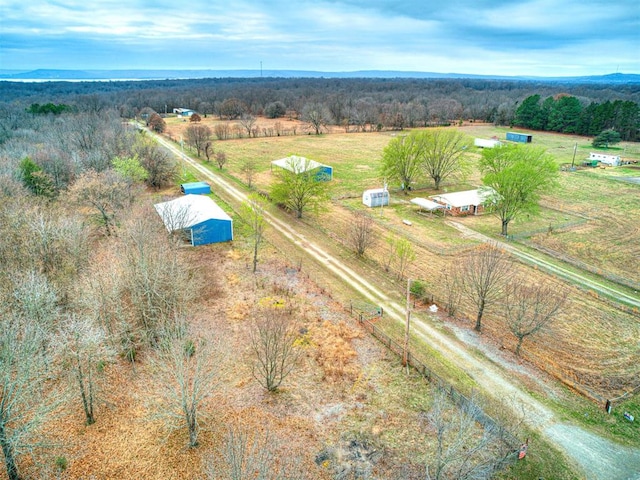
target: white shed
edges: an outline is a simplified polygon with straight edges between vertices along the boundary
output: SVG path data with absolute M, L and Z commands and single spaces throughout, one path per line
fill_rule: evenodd
M 486 148 L 493 148 L 502 145 L 502 144 L 499 140 L 493 139 L 487 139 L 475 138 L 474 143 L 475 147 Z
M 389 193 L 387 189 L 381 188 L 376 189 L 371 189 L 363 191 L 362 200 L 363 204 L 369 207 L 387 206 L 389 203 Z

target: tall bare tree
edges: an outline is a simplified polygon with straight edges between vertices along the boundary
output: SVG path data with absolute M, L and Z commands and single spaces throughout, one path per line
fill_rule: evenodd
M 442 390 L 435 395 L 432 407 L 426 418 L 429 431 L 435 438 L 436 452 L 427 462 L 426 480 L 442 480 L 446 479 L 471 480 L 492 478 L 494 474 L 514 460 L 513 446 L 503 440 L 508 433 L 494 422 L 481 424 L 479 420 L 485 416 L 479 406 L 472 400 L 460 407 L 453 405 Z
M 209 142 L 212 135 L 212 131 L 207 125 L 197 124 L 191 124 L 187 127 L 185 132 L 186 136 L 186 140 L 187 144 L 196 150 L 198 158 L 200 156 L 201 152 L 204 151 L 206 144 Z
M 53 410 L 59 406 L 62 399 L 62 393 L 48 385 L 48 376 L 45 372 L 46 361 L 41 354 L 42 334 L 33 323 L 17 317 L 6 311 L 0 311 L 0 445 L 4 458 L 4 463 L 9 480 L 20 480 L 19 459 L 23 456 L 34 456 L 44 443 L 42 438 L 38 434 L 38 429 Z
M 77 179 L 69 189 L 69 197 L 71 202 L 79 206 L 90 208 L 96 213 L 96 217 L 108 236 L 114 233 L 116 213 L 124 208 L 130 199 L 128 184 L 119 174 L 112 170 L 102 172 L 88 171 Z
M 88 316 L 79 316 L 71 314 L 62 325 L 58 337 L 62 343 L 62 350 L 66 359 L 68 359 L 75 386 L 81 401 L 85 417 L 85 424 L 90 425 L 96 422 L 95 406 L 97 402 L 99 382 L 98 378 L 105 363 L 109 360 L 105 334 L 99 326 Z
M 350 245 L 358 256 L 363 256 L 368 248 L 374 244 L 375 240 L 373 228 L 374 223 L 372 218 L 364 212 L 357 211 L 352 214 L 352 220 L 349 227 L 348 238 Z
M 481 331 L 482 323 L 482 318 L 486 308 L 502 297 L 505 287 L 511 276 L 512 264 L 508 256 L 494 244 L 485 244 L 467 255 L 461 266 L 460 273 L 464 294 L 476 305 L 477 312 L 474 330 Z
M 121 252 L 123 275 L 126 294 L 135 326 L 143 332 L 148 343 L 152 345 L 157 345 L 166 326 L 174 323 L 176 318 L 184 317 L 190 302 L 197 294 L 199 286 L 191 268 L 183 262 L 178 254 L 178 248 L 167 236 L 162 234 L 156 219 L 142 211 L 125 224 L 126 231 L 122 234 L 123 242 Z
M 297 337 L 295 327 L 291 315 L 281 310 L 271 309 L 265 309 L 255 321 L 254 327 L 251 333 L 251 345 L 255 358 L 253 368 L 253 376 L 267 391 L 274 392 L 294 369 L 300 354 L 300 350 L 294 344 Z
M 219 347 L 218 343 L 210 339 L 194 338 L 189 336 L 185 325 L 177 324 L 173 330 L 165 332 L 154 363 L 159 391 L 156 400 L 155 411 L 158 417 L 162 418 L 169 430 L 186 430 L 188 434 L 188 446 L 192 448 L 197 446 L 203 416 L 202 403 L 212 395 L 217 387 L 217 379 L 220 359 L 216 357 Z
M 251 138 L 257 120 L 255 116 L 250 114 L 246 113 L 241 116 L 239 121 L 241 125 L 246 131 L 249 138 Z
M 529 284 L 525 278 L 518 278 L 511 281 L 505 291 L 505 297 L 503 301 L 503 313 L 510 331 L 518 340 L 515 352 L 519 357 L 521 347 L 525 338 L 540 332 L 549 327 L 566 302 L 567 292 L 550 283 L 534 284 Z
M 261 197 L 254 194 L 242 205 L 242 218 L 249 228 L 251 232 L 251 238 L 253 245 L 253 272 L 255 273 L 257 269 L 258 257 L 259 248 L 263 240 L 264 234 L 267 224 L 265 217 L 265 204 Z
M 327 107 L 320 103 L 316 102 L 304 105 L 302 112 L 302 120 L 309 123 L 316 135 L 320 135 L 322 131 L 331 120 L 331 115 Z

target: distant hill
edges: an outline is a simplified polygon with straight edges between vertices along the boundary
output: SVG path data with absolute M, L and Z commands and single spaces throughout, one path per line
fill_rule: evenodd
M 0 79 L 22 81 L 82 81 L 187 79 L 206 78 L 258 78 L 263 77 L 294 78 L 447 78 L 493 79 L 498 80 L 558 82 L 571 83 L 628 84 L 640 84 L 640 75 L 619 73 L 595 76 L 553 77 L 481 75 L 454 73 L 437 73 L 433 72 L 368 70 L 345 72 L 330 72 L 295 70 L 111 70 L 71 70 L 40 69 L 30 71 L 0 70 Z

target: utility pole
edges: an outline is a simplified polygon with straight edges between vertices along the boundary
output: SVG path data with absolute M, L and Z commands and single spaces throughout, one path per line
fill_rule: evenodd
M 577 148 L 577 141 L 574 146 L 573 157 L 571 167 L 573 170 L 574 166 L 575 159 Z
M 410 292 L 411 280 L 409 279 L 407 280 L 406 303 L 406 322 L 404 342 L 403 352 L 403 356 L 402 365 L 406 367 L 408 373 L 409 368 L 408 357 L 410 322 L 411 313 L 410 306 Z

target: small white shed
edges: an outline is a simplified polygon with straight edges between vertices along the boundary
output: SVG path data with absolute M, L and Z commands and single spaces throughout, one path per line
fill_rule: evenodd
M 376 189 L 371 189 L 363 191 L 362 200 L 363 204 L 369 207 L 387 206 L 389 203 L 389 193 L 387 189 L 381 188 Z
M 474 143 L 475 147 L 486 148 L 493 148 L 502 145 L 502 144 L 499 140 L 493 139 L 489 139 L 475 138 Z

